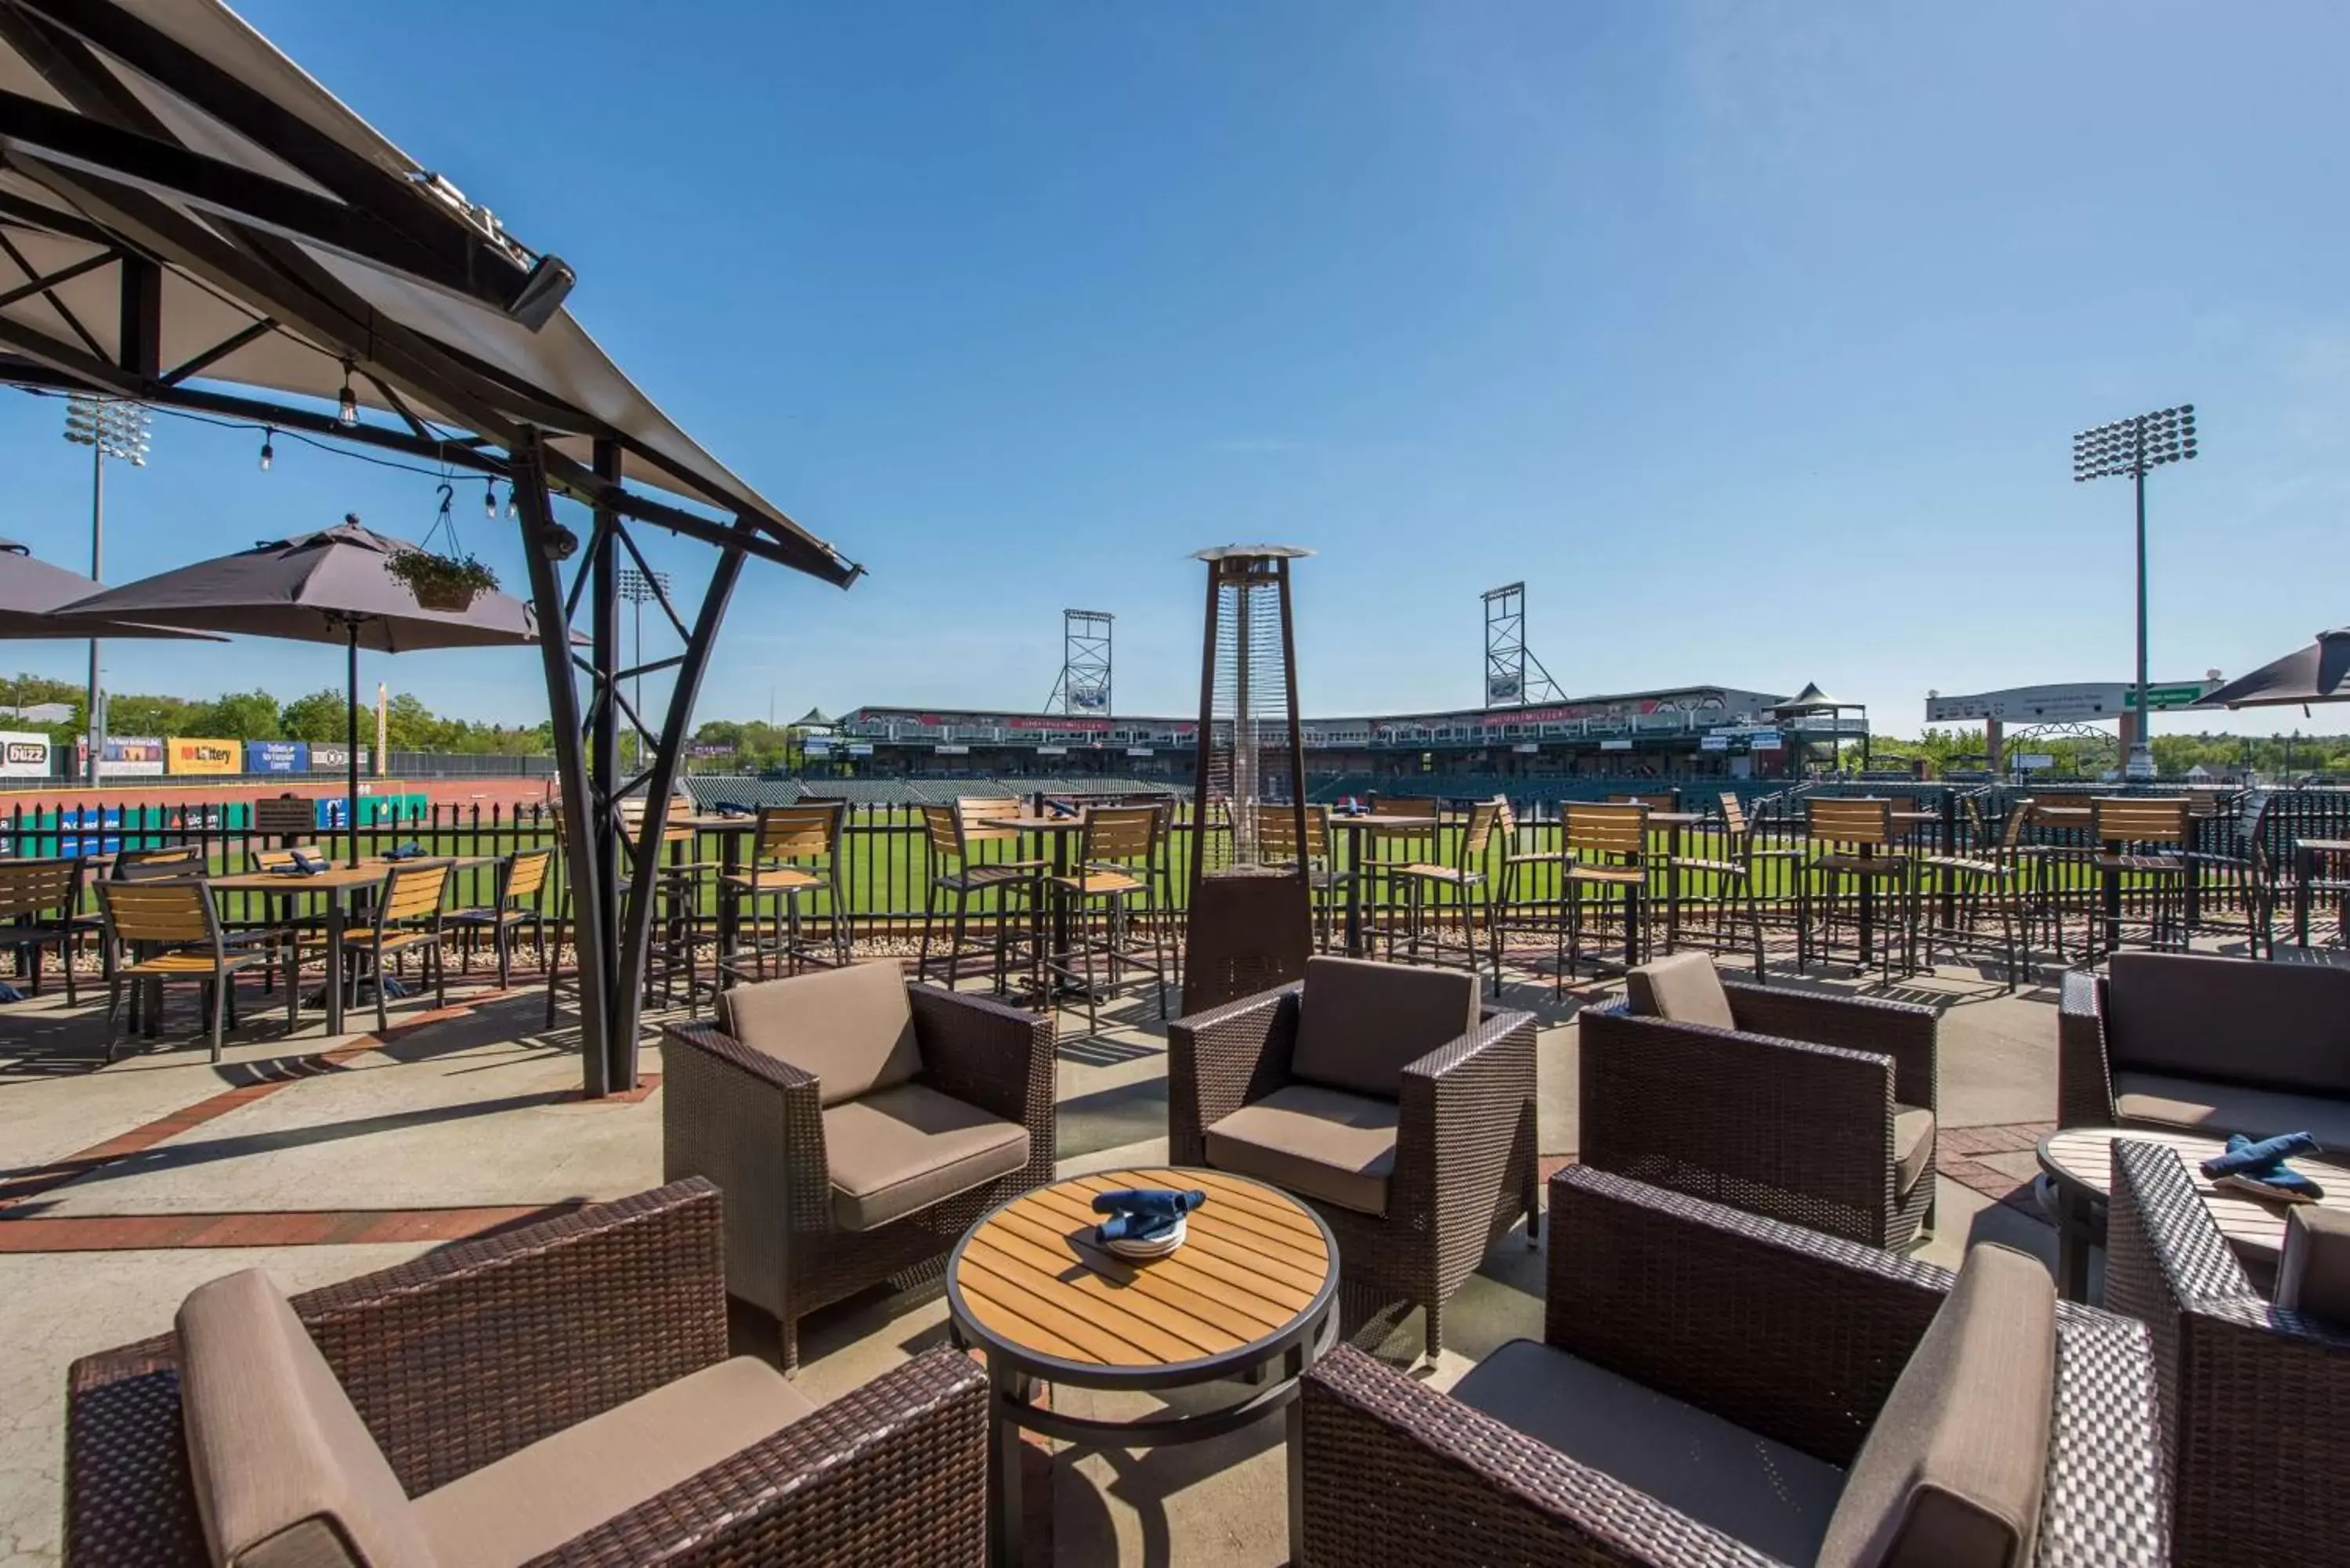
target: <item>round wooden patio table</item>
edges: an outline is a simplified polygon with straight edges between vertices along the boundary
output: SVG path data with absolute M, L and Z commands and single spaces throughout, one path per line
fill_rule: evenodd
M 1288 1521 L 1292 1562 L 1303 1557 L 1298 1379 L 1336 1339 L 1338 1251 L 1328 1227 L 1307 1207 L 1272 1186 L 1207 1169 L 1149 1167 L 1068 1179 L 1015 1199 L 980 1220 L 954 1248 L 946 1272 L 951 1326 L 959 1339 L 985 1352 L 990 1376 L 992 1560 L 1014 1564 L 1021 1556 L 1020 1431 L 1102 1449 L 1134 1449 L 1209 1439 L 1243 1428 L 1273 1411 L 1286 1412 L 1289 1477 Z M 1095 1242 L 1094 1195 L 1129 1187 L 1205 1190 L 1208 1203 L 1186 1218 L 1187 1240 L 1175 1252 L 1150 1261 L 1123 1261 Z M 1240 1399 L 1202 1413 L 1159 1415 L 1131 1421 L 1077 1417 L 1035 1404 L 1038 1383 L 1147 1393 L 1239 1377 L 1251 1380 Z

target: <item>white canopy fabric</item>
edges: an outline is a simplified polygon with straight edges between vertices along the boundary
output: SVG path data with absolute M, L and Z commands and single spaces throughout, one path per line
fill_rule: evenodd
M 321 401 L 330 416 L 350 359 L 358 400 L 399 421 L 371 421 L 408 439 L 482 438 L 500 449 L 525 424 L 545 431 L 555 452 L 585 466 L 600 435 L 620 446 L 620 479 L 744 518 L 764 536 L 763 551 L 833 582 L 851 581 L 858 568 L 765 500 L 664 415 L 561 307 L 547 315 L 510 299 L 546 274 L 560 298 L 568 271 L 505 235 L 494 215 L 400 151 L 218 0 L 12 0 L 0 19 L 0 347 L 26 375 L 0 363 L 0 379 L 95 381 L 104 369 L 125 378 L 98 389 L 165 403 L 206 383 Z M 123 341 L 136 327 L 120 247 L 161 265 L 161 306 L 153 347 Z M 447 263 L 438 276 L 399 264 L 411 254 Z M 578 492 L 580 475 L 556 473 L 557 484 Z M 85 265 L 43 290 L 28 286 Z

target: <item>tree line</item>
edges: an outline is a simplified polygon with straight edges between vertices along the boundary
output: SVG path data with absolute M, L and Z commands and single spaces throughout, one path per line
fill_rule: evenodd
M 127 736 L 189 736 L 251 741 L 343 742 L 349 716 L 347 692 L 328 687 L 283 703 L 265 690 L 223 693 L 208 700 L 132 693 L 109 694 L 106 703 L 109 732 Z M 551 725 L 546 722 L 525 728 L 437 716 L 415 694 L 400 692 L 389 699 L 386 734 L 391 750 L 487 754 L 541 754 L 552 750 Z M 58 702 L 71 706 L 73 717 L 64 723 L 27 727 L 46 732 L 53 742 L 68 745 L 87 732 L 88 712 L 84 688 L 55 678 L 21 674 L 0 680 L 0 704 L 19 708 Z M 372 704 L 362 706 L 359 722 L 361 744 L 372 746 L 377 731 Z

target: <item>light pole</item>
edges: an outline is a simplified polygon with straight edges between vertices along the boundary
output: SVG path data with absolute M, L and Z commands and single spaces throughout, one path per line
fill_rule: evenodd
M 634 688 L 632 701 L 637 713 L 644 711 L 641 686 L 643 662 L 641 646 L 642 607 L 645 602 L 666 597 L 671 587 L 670 574 L 657 570 L 648 574 L 636 568 L 624 566 L 619 569 L 618 576 L 618 596 L 633 606 Z
M 143 404 L 75 392 L 68 397 L 65 437 L 68 441 L 91 447 L 93 454 L 91 577 L 103 580 L 104 471 L 108 457 L 129 461 L 134 467 L 144 467 L 148 454 L 151 417 Z M 99 781 L 106 727 L 101 683 L 99 639 L 89 640 L 87 697 L 88 750 L 86 782 L 94 786 Z
M 2193 459 L 2198 453 L 2193 405 L 2181 405 L 2103 425 L 2077 433 L 2074 441 L 2074 478 L 2076 483 L 2101 477 L 2131 476 L 2135 486 L 2137 567 L 2136 714 L 2133 744 L 2125 766 L 2125 777 L 2133 781 L 2155 777 L 2148 706 L 2147 580 L 2146 534 L 2146 477 L 2153 467 Z

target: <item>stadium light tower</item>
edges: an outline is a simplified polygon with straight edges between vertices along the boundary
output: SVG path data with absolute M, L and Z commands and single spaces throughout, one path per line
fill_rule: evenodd
M 1563 694 L 1539 660 L 1527 649 L 1524 638 L 1524 584 L 1519 581 L 1483 593 L 1485 614 L 1485 669 L 1483 687 L 1483 707 L 1523 706 L 1534 701 L 1557 701 Z
M 2133 744 L 2125 766 L 2126 779 L 2152 779 L 2156 773 L 2151 747 L 2148 701 L 2147 574 L 2146 532 L 2146 477 L 2154 467 L 2193 459 L 2198 453 L 2194 406 L 2189 404 L 2129 418 L 2076 433 L 2074 443 L 2074 478 L 2076 483 L 2105 477 L 2132 477 L 2136 495 L 2137 607 L 2136 653 L 2136 712 Z
M 1112 631 L 1114 617 L 1110 612 L 1065 608 L 1064 666 L 1045 705 L 1045 711 L 1070 716 L 1109 718 L 1112 701 Z
M 644 662 L 641 645 L 642 607 L 645 602 L 665 597 L 671 589 L 670 574 L 657 569 L 649 575 L 634 567 L 622 566 L 618 574 L 618 592 L 620 598 L 633 606 L 634 694 L 633 701 L 639 715 L 644 711 L 641 685 Z
M 142 404 L 76 392 L 68 397 L 64 436 L 68 441 L 91 447 L 93 457 L 91 578 L 103 579 L 104 472 L 109 457 L 143 468 L 149 452 L 151 415 Z M 87 695 L 87 784 L 98 784 L 106 732 L 100 667 L 100 640 L 94 637 L 89 640 Z

